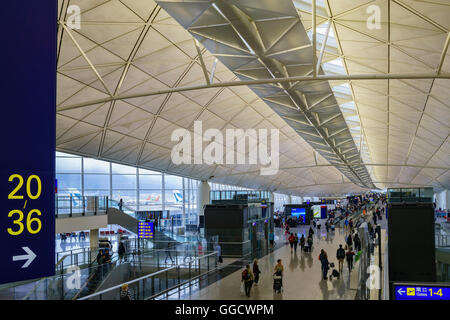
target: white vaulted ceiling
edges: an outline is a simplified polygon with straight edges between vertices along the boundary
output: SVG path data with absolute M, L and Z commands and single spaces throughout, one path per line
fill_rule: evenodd
M 150 95 L 146 93 L 205 84 L 205 77 L 193 36 L 152 0 L 59 0 L 60 22 L 58 35 L 57 150 L 64 151 L 200 179 L 210 179 L 214 182 L 300 195 L 338 195 L 363 191 L 310 145 L 293 127 L 247 86 L 205 89 Z M 383 166 L 366 166 L 372 181 L 379 187 L 393 186 L 432 185 L 437 189 L 450 187 L 448 128 L 449 119 L 448 80 L 363 80 L 350 82 L 330 81 L 335 97 L 364 163 Z M 337 15 L 332 24 L 336 40 L 328 40 L 322 66 L 325 73 L 342 71 L 349 74 L 380 73 L 436 72 L 440 65 L 443 72 L 450 72 L 450 61 L 440 58 L 448 35 L 449 5 L 420 1 L 391 1 L 390 40 L 381 30 L 363 30 L 361 10 L 371 3 L 379 4 L 383 14 L 387 1 L 328 1 L 318 1 L 318 24 L 325 23 L 331 15 Z M 194 120 L 203 120 L 203 129 L 252 128 L 280 129 L 280 172 L 272 176 L 260 176 L 259 165 L 174 165 L 171 160 L 171 150 L 176 143 L 169 138 L 175 129 L 186 128 L 192 132 Z M 201 54 L 209 76 L 216 63 L 213 83 L 239 81 L 234 73 L 200 44 Z M 72 29 L 67 26 L 69 4 L 81 7 L 81 29 Z M 311 18 L 309 1 L 294 1 L 304 27 L 308 30 Z M 413 6 L 425 16 L 419 16 L 401 6 Z M 342 59 L 342 67 L 335 63 L 336 59 Z M 134 98 L 120 97 L 142 95 Z M 384 21 L 381 29 L 387 29 Z

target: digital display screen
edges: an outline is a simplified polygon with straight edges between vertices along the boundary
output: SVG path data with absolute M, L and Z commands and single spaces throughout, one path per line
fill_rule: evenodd
M 305 208 L 292 208 L 291 211 L 291 215 L 297 217 L 297 218 L 301 216 L 304 218 L 306 214 Z
M 321 206 L 317 205 L 315 205 L 311 208 L 313 212 L 313 217 L 319 219 L 321 218 Z
M 450 287 L 438 286 L 431 286 L 409 285 L 394 285 L 395 297 L 396 300 L 450 300 Z
M 140 221 L 139 223 L 138 230 L 138 234 L 139 238 L 148 239 L 153 239 L 154 235 L 154 223 L 152 222 L 148 222 Z

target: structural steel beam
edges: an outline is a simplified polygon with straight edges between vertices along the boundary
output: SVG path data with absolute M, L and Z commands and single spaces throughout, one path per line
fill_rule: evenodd
M 253 80 L 236 81 L 228 82 L 215 83 L 208 85 L 201 85 L 181 87 L 170 88 L 162 90 L 129 95 L 118 95 L 107 98 L 99 99 L 66 106 L 61 106 L 57 108 L 57 111 L 63 111 L 75 109 L 96 104 L 110 102 L 116 100 L 121 100 L 145 97 L 178 92 L 182 92 L 206 89 L 228 87 L 247 86 L 265 84 L 271 84 L 292 82 L 301 81 L 321 81 L 344 80 L 376 80 L 399 79 L 450 79 L 450 73 L 442 73 L 437 75 L 436 73 L 414 73 L 409 74 L 370 74 L 348 75 L 330 75 L 304 76 L 277 78 Z

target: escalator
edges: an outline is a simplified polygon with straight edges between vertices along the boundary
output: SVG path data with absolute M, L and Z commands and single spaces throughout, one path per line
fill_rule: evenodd
M 142 217 L 137 214 L 136 211 L 126 206 L 122 205 L 121 209 L 119 209 L 119 202 L 115 200 L 109 200 L 107 212 L 108 218 L 108 224 L 113 224 L 121 226 L 126 229 L 138 235 L 138 227 L 139 221 L 142 221 Z M 174 234 L 167 230 L 155 230 L 155 236 L 154 240 L 157 242 L 178 242 L 177 238 Z

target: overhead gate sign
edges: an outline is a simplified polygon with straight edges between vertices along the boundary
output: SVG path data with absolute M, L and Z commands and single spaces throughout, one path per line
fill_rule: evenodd
M 3 119 L 0 129 L 2 144 L 0 175 L 1 209 L 0 220 L 0 283 L 8 283 L 54 275 L 55 271 L 55 158 L 56 84 L 57 0 L 46 1 L 5 1 L 0 12 L 0 20 L 7 27 L 2 34 L 2 49 L 0 53 L 2 63 L 2 76 L 0 80 L 2 91 L 1 107 Z

